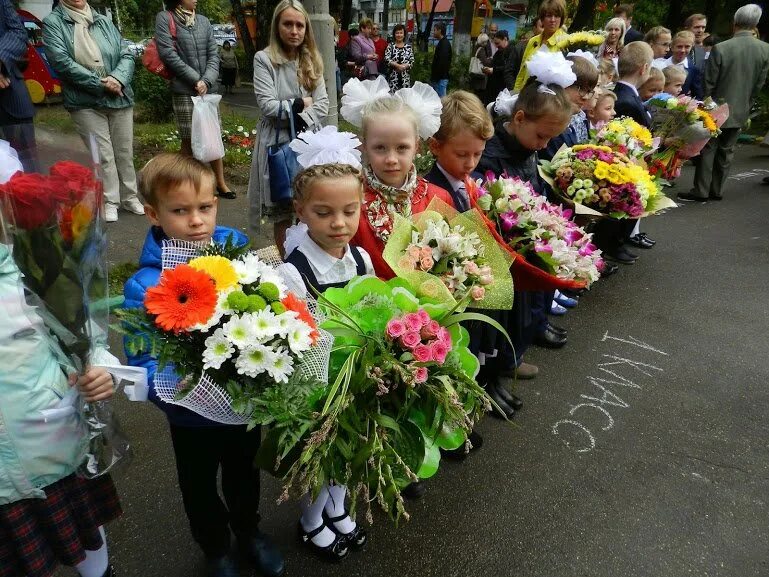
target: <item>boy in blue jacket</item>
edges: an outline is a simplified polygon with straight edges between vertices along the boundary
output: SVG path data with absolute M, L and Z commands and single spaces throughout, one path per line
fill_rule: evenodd
M 165 412 L 169 422 L 181 494 L 193 537 L 206 555 L 208 572 L 213 577 L 235 577 L 239 574 L 230 554 L 230 528 L 236 536 L 239 548 L 254 561 L 263 575 L 276 577 L 284 573 L 284 562 L 279 552 L 258 529 L 260 475 L 253 462 L 261 441 L 259 427 L 247 432 L 246 426 L 224 425 L 205 418 L 183 407 L 167 403 L 158 397 L 153 383 L 158 361 L 145 351 L 135 356 L 128 355 L 129 364 L 148 368 L 149 399 Z M 192 158 L 177 154 L 161 154 L 149 162 L 142 171 L 141 192 L 146 202 L 145 211 L 151 223 L 139 261 L 140 269 L 127 282 L 124 289 L 126 309 L 142 307 L 147 289 L 158 284 L 162 270 L 162 241 L 169 238 L 198 242 L 212 241 L 223 244 L 230 236 L 241 246 L 249 241 L 240 231 L 216 225 L 217 204 L 214 175 L 209 166 Z M 222 490 L 226 504 L 221 500 L 217 486 L 217 473 L 222 468 Z

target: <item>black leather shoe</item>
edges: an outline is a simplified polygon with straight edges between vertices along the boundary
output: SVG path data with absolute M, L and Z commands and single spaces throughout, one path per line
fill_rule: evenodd
M 568 331 L 567 330 L 563 328 L 548 322 L 546 328 L 557 334 L 562 335 L 565 337 L 569 336 L 568 335 Z
M 507 405 L 511 407 L 516 412 L 521 410 L 523 406 L 523 401 L 518 397 L 509 391 L 507 388 L 500 384 L 499 383 L 496 387 L 499 394 L 505 401 Z
M 722 196 L 718 196 L 710 195 L 708 198 L 708 200 L 715 201 L 719 201 L 723 200 L 723 198 Z
M 343 533 L 337 529 L 335 523 L 343 520 L 349 517 L 349 510 L 340 515 L 335 517 L 330 517 L 324 509 L 323 517 L 328 527 L 332 529 L 346 544 L 356 550 L 362 549 L 367 544 L 367 533 L 356 521 L 356 526 L 354 530 L 349 533 Z
M 654 240 L 645 233 L 644 232 L 640 232 L 637 236 L 641 237 L 644 241 L 652 245 L 652 246 L 656 245 L 657 241 L 655 240 Z
M 638 255 L 629 251 L 626 248 L 622 247 L 617 251 L 623 253 L 627 256 L 631 258 L 636 260 L 638 259 Z
M 217 558 L 209 558 L 206 562 L 206 572 L 209 577 L 240 577 L 240 574 L 233 560 L 228 556 L 224 556 Z
M 647 241 L 639 235 L 635 235 L 628 238 L 627 242 L 634 246 L 638 248 L 645 249 L 651 249 L 653 245 Z
M 401 495 L 405 498 L 411 500 L 417 500 L 422 498 L 425 494 L 427 490 L 427 486 L 426 482 L 422 481 L 416 481 L 418 482 L 413 482 L 408 485 L 401 491 Z
M 285 564 L 283 556 L 266 535 L 258 531 L 251 536 L 245 539 L 239 539 L 239 547 L 242 553 L 254 563 L 261 575 L 268 577 L 279 577 L 285 573 Z
M 499 392 L 496 386 L 492 385 L 489 385 L 486 390 L 487 393 L 492 400 L 497 406 L 492 405 L 491 415 L 497 418 L 510 420 L 514 417 L 515 411 L 504 399 Z
M 623 249 L 619 249 L 612 254 L 606 254 L 606 257 L 610 259 L 620 263 L 629 265 L 634 263 L 637 259 L 637 257 L 635 258 L 629 254 Z
M 345 538 L 335 533 L 335 539 L 327 546 L 323 547 L 316 544 L 311 539 L 316 536 L 328 527 L 325 522 L 315 529 L 309 532 L 305 531 L 300 521 L 298 525 L 298 532 L 299 540 L 317 555 L 325 560 L 334 561 L 340 561 L 349 555 L 349 546 Z
M 237 195 L 234 191 L 230 190 L 222 190 L 217 187 L 216 197 L 217 196 L 226 199 L 235 199 Z
M 701 202 L 703 203 L 708 201 L 708 197 L 702 197 L 694 194 L 690 192 L 683 192 L 677 194 L 677 199 L 682 201 L 689 202 Z
M 619 268 L 617 265 L 605 259 L 603 268 L 600 274 L 601 278 L 605 278 L 617 272 Z
M 547 329 L 534 338 L 534 344 L 541 347 L 553 349 L 557 349 L 563 347 L 567 342 L 567 338 L 562 335 L 559 335 L 550 330 Z

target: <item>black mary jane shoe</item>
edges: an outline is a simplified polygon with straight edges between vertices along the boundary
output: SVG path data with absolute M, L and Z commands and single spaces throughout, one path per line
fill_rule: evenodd
M 220 198 L 229 199 L 235 199 L 237 196 L 235 192 L 231 190 L 223 190 L 218 187 L 217 186 L 216 196 Z
M 632 245 L 639 248 L 644 249 L 651 249 L 653 245 L 647 241 L 642 237 L 638 234 L 628 238 L 628 242 Z
M 317 528 L 311 531 L 305 531 L 300 521 L 298 524 L 298 534 L 300 541 L 321 558 L 329 561 L 338 562 L 347 557 L 350 551 L 349 544 L 345 538 L 341 536 L 329 526 L 323 523 Z M 331 529 L 335 534 L 335 538 L 333 542 L 327 546 L 321 547 L 313 542 L 311 539 L 321 533 L 326 528 Z
M 512 408 L 516 412 L 521 410 L 523 406 L 523 401 L 518 397 L 511 392 L 505 387 L 501 384 L 497 384 L 496 389 L 499 395 L 505 402 L 508 406 Z
M 641 237 L 644 241 L 652 245 L 652 246 L 656 245 L 657 241 L 649 237 L 646 233 L 642 232 L 639 232 L 637 236 Z
M 505 400 L 496 384 L 490 384 L 485 388 L 488 395 L 495 404 L 492 405 L 491 415 L 497 418 L 502 419 L 511 420 L 515 415 L 515 411 Z
M 362 549 L 367 543 L 368 539 L 366 531 L 362 528 L 360 524 L 356 522 L 356 527 L 351 533 L 341 533 L 336 527 L 335 523 L 343 520 L 350 516 L 347 510 L 341 515 L 334 517 L 329 516 L 324 509 L 323 516 L 326 525 L 344 542 L 346 546 L 350 547 L 356 550 Z

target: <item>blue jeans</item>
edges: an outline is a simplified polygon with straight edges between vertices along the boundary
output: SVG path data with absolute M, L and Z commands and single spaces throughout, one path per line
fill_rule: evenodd
M 437 81 L 431 82 L 431 85 L 437 93 L 439 97 L 443 97 L 446 95 L 448 83 L 448 79 L 442 79 Z

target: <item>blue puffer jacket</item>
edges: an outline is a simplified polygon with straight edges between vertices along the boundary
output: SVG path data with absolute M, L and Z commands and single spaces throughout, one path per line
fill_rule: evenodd
M 161 274 L 162 252 L 162 241 L 168 238 L 160 227 L 151 227 L 146 238 L 139 261 L 140 268 L 126 283 L 124 287 L 125 303 L 124 308 L 142 308 L 147 289 L 157 285 Z M 159 398 L 154 388 L 154 378 L 157 367 L 157 360 L 144 352 L 134 356 L 126 353 L 129 365 L 145 367 L 148 373 L 149 399 L 165 412 L 171 424 L 184 427 L 199 427 L 222 426 L 222 424 L 207 419 L 181 406 L 167 403 Z M 217 226 L 213 235 L 213 241 L 217 243 L 224 243 L 232 234 L 234 240 L 239 246 L 247 243 L 248 239 L 246 235 L 232 228 Z

